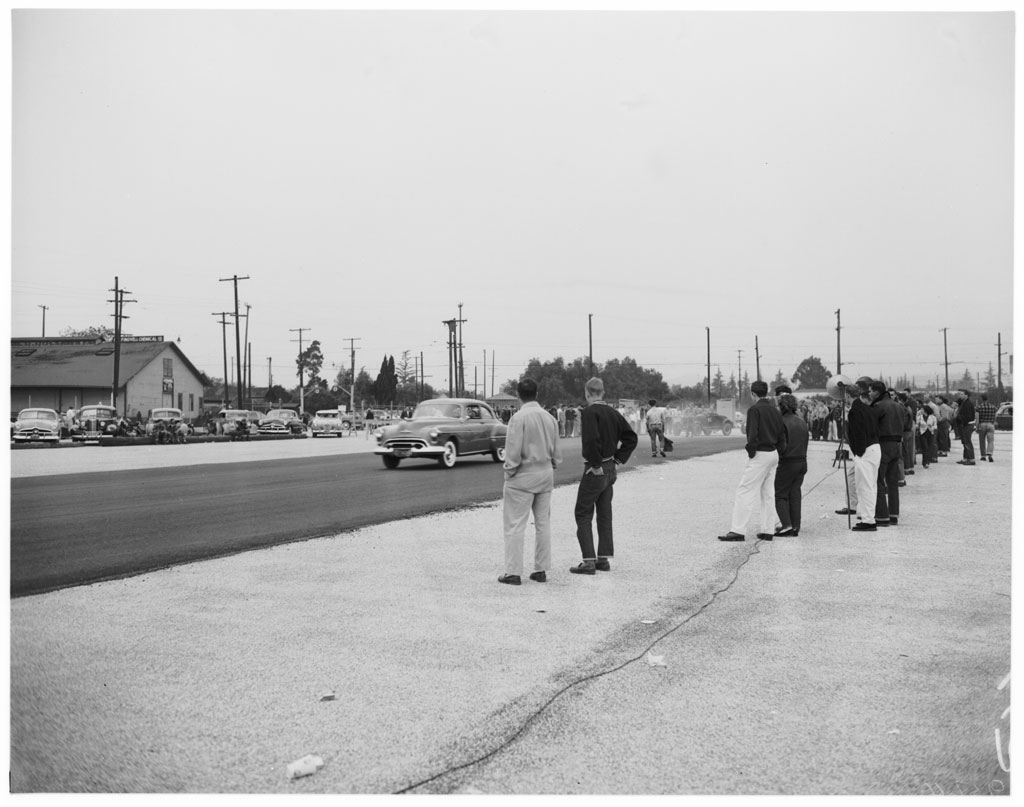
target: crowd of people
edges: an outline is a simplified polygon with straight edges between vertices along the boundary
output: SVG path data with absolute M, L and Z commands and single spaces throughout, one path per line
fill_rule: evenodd
M 915 471 L 919 455 L 923 470 L 951 454 L 953 437 L 962 444 L 961 466 L 976 466 L 973 437 L 977 429 L 981 462 L 994 462 L 995 407 L 983 392 L 976 403 L 970 390 L 960 389 L 952 401 L 945 396 L 891 389 L 882 381 L 865 377 L 837 386 L 844 399 L 831 404 L 821 400 L 797 400 L 788 384 L 778 385 L 772 398 L 766 381 L 751 383 L 753 403 L 746 415 L 746 463 L 737 486 L 729 531 L 718 539 L 725 542 L 745 541 L 747 524 L 757 514 L 759 541 L 801 534 L 802 486 L 808 471 L 807 453 L 810 440 L 836 440 L 839 444 L 832 466 L 841 463 L 846 474 L 846 504 L 835 513 L 857 518 L 850 528 L 858 533 L 900 524 L 900 490 Z M 536 381 L 522 378 L 516 390 L 523 405 L 510 416 L 504 463 L 503 516 L 505 571 L 498 579 L 503 584 L 522 585 L 525 529 L 532 513 L 536 532 L 532 581 L 546 582 L 551 557 L 551 497 L 554 486 L 554 469 L 563 461 L 560 439 L 580 433 L 584 465 L 574 511 L 582 562 L 569 568 L 571 574 L 591 575 L 610 571 L 614 552 L 612 502 L 618 467 L 627 462 L 639 443 L 637 419 L 605 402 L 603 381 L 595 377 L 586 382 L 586 407 L 540 407 Z M 651 442 L 652 457 L 665 457 L 672 444 L 665 436 L 666 410 L 651 399 L 643 410 L 643 424 Z

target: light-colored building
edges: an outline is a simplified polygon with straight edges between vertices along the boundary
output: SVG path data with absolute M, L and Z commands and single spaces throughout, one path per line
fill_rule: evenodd
M 113 342 L 82 338 L 58 337 L 54 338 L 11 338 L 11 409 L 13 413 L 27 407 L 46 407 L 62 412 L 88 404 L 111 403 L 114 378 L 115 347 Z M 145 337 L 124 337 L 119 347 L 117 411 L 130 417 L 138 413 L 145 419 L 154 407 L 178 407 L 189 421 L 202 412 L 204 391 L 201 373 L 175 343 L 158 336 Z

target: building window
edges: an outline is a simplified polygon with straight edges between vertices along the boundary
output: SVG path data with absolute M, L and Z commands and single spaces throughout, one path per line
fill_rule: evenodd
M 163 378 L 173 378 L 173 360 L 170 358 L 163 358 Z
M 177 408 L 182 410 L 183 406 L 183 393 L 178 392 L 178 401 Z
M 195 411 L 194 404 L 194 397 L 195 399 L 194 393 L 189 393 L 189 411 L 190 413 Z
M 201 411 L 204 405 L 204 401 L 203 397 L 200 396 L 198 402 L 199 408 Z

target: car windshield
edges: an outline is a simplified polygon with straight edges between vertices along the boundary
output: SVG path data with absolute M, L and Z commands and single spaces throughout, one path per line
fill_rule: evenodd
M 181 416 L 179 411 L 175 409 L 154 409 L 152 416 L 153 420 L 162 419 L 168 419 L 177 418 Z
M 272 410 L 267 413 L 266 418 L 293 419 L 297 417 L 296 413 L 291 410 Z
M 98 417 L 109 418 L 115 416 L 115 410 L 110 407 L 83 407 L 80 413 L 80 417 L 85 418 L 94 418 Z
M 36 419 L 53 421 L 57 421 L 57 416 L 55 412 L 43 409 L 28 409 L 22 411 L 19 416 L 19 419 Z
M 427 402 L 417 406 L 413 416 L 415 418 L 447 418 L 458 419 L 461 415 L 461 408 L 459 404 L 449 403 Z
M 316 413 L 316 417 L 319 419 L 338 419 L 339 416 L 337 412 L 331 411 L 321 411 Z

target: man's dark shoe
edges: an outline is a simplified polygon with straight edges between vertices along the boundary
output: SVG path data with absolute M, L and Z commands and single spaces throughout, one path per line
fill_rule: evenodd
M 994 462 L 993 457 L 990 455 L 988 455 L 988 462 Z
M 967 466 L 974 466 L 976 461 L 972 460 L 962 460 L 957 462 L 957 464 L 959 464 Z
M 889 527 L 891 522 L 889 521 L 885 521 L 877 520 L 876 518 L 875 526 L 878 527 Z
M 661 457 L 666 457 L 666 453 L 663 451 L 661 451 L 660 454 Z
M 576 566 L 570 567 L 570 572 L 576 574 L 596 575 L 596 569 L 594 561 L 585 561 Z
M 652 452 L 651 456 L 653 457 L 651 458 L 655 458 L 657 457 L 657 453 L 656 452 Z
M 790 536 L 796 534 L 792 526 L 779 528 L 775 532 L 775 536 L 778 537 Z
M 599 558 L 595 564 L 595 569 L 599 571 L 610 571 L 610 561 L 606 558 Z
M 718 540 L 723 541 L 745 541 L 744 535 L 730 531 L 730 532 L 723 536 L 718 536 Z
M 843 509 L 835 510 L 836 514 L 843 515 L 855 515 L 857 511 L 849 508 L 841 508 Z
M 904 487 L 906 486 L 906 482 L 905 481 L 901 481 L 899 482 L 898 483 L 898 487 Z
M 543 583 L 547 581 L 546 575 L 546 571 L 537 571 L 529 574 L 529 579 L 534 581 Z
M 869 524 L 864 522 L 860 522 L 852 527 L 852 531 L 876 531 L 876 524 Z
M 949 454 L 942 452 L 940 452 L 938 455 L 940 458 L 949 456 L 947 455 Z
M 757 533 L 756 536 L 759 540 L 768 541 L 772 541 L 774 537 L 771 533 Z
M 898 516 L 890 516 L 890 518 L 889 522 L 890 526 L 894 526 L 898 525 Z
M 905 475 L 914 475 L 915 471 L 913 469 L 909 469 L 904 471 Z
M 506 574 L 498 577 L 498 582 L 511 585 L 521 585 L 521 577 L 518 575 L 510 575 Z

